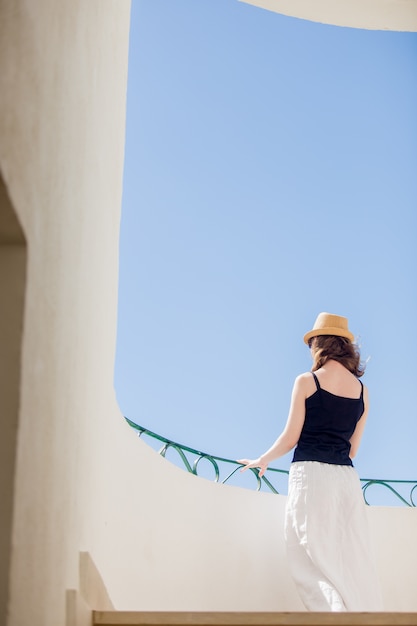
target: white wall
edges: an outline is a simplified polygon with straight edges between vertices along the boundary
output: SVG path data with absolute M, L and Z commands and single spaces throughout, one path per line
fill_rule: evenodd
M 114 459 L 124 454 L 124 462 L 108 469 L 103 477 L 109 497 L 102 514 L 107 523 L 98 542 L 107 543 L 107 552 L 94 549 L 93 554 L 117 608 L 152 610 L 203 610 L 294 611 L 303 609 L 288 572 L 283 535 L 285 497 L 216 484 L 189 474 L 167 462 L 116 419 L 112 436 L 120 451 L 114 450 Z M 417 510 L 391 507 L 367 507 L 387 611 L 417 611 L 414 570 L 417 553 Z M 113 539 L 124 534 L 128 539 L 128 546 Z
M 278 13 L 302 19 L 334 25 L 374 30 L 417 31 L 417 3 L 413 0 L 317 0 L 313 2 L 309 0 L 240 0 L 249 4 Z
M 118 414 L 112 390 L 116 324 L 119 223 L 122 185 L 130 0 L 74 0 L 65 3 L 52 0 L 1 0 L 0 7 L 0 168 L 10 199 L 25 232 L 28 245 L 28 259 L 16 473 L 14 485 L 14 516 L 11 555 L 9 625 L 58 626 L 65 621 L 65 589 L 78 586 L 78 551 L 95 539 L 104 523 L 96 517 L 106 493 L 101 478 L 101 455 L 95 454 L 95 447 L 104 445 L 108 451 L 104 464 L 112 464 L 109 435 L 101 433 L 110 417 Z
M 59 626 L 65 622 L 65 590 L 78 586 L 78 552 L 91 552 L 117 608 L 280 610 L 301 609 L 286 567 L 282 534 L 284 498 L 220 486 L 187 474 L 169 464 L 136 438 L 119 413 L 113 388 L 117 295 L 118 243 L 122 182 L 129 15 L 129 0 L 74 0 L 60 3 L 55 0 L 2 0 L 0 6 L 0 168 L 11 202 L 22 225 L 28 245 L 28 258 L 19 413 L 10 572 L 9 626 Z M 411 557 L 417 553 L 415 528 L 416 511 L 372 509 L 371 515 L 380 548 L 381 565 L 390 608 L 416 610 Z
M 415 566 L 417 553 L 417 508 L 389 507 L 369 507 L 368 510 L 380 577 L 384 595 L 385 610 L 392 611 L 417 611 Z

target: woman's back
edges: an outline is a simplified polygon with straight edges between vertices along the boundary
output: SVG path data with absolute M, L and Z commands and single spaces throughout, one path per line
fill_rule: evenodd
M 293 462 L 300 461 L 314 461 L 342 465 L 352 465 L 350 454 L 350 440 L 356 428 L 357 423 L 364 411 L 363 388 L 358 379 L 341 364 L 330 359 L 320 368 L 313 373 L 308 373 L 303 375 L 304 380 L 307 385 L 305 405 L 305 418 L 298 443 L 294 453 Z
M 359 478 L 352 466 L 352 459 L 358 449 L 367 415 L 368 395 L 360 380 L 364 372 L 358 348 L 354 342 L 345 317 L 320 312 L 312 329 L 302 337 L 310 349 L 313 362 L 311 371 L 297 376 L 293 387 L 289 414 L 285 428 L 272 446 L 256 460 L 243 459 L 238 462 L 245 465 L 244 469 L 260 467 L 259 478 L 263 476 L 269 463 L 295 447 L 294 455 L 289 474 L 289 486 L 286 508 L 285 530 L 290 569 L 306 608 L 313 611 L 381 611 L 382 604 L 371 552 L 365 507 Z
M 315 373 L 318 379 L 321 388 L 335 395 L 347 398 L 359 398 L 362 391 L 362 386 L 359 380 L 345 367 L 340 363 L 333 360 L 329 360 L 319 369 Z M 316 392 L 316 386 L 311 375 L 311 393 Z

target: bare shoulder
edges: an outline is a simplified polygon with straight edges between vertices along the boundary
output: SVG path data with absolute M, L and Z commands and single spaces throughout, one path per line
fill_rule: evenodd
M 296 381 L 297 382 L 298 380 L 299 384 L 304 384 L 308 381 L 309 383 L 313 378 L 312 373 L 310 372 L 305 372 L 297 376 Z
M 312 391 L 316 388 L 315 384 L 314 379 L 311 372 L 306 372 L 301 374 L 296 377 L 294 385 L 294 389 L 295 389 L 306 396 L 310 395 Z

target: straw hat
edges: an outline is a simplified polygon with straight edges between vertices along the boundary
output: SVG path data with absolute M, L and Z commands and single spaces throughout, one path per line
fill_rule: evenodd
M 307 345 L 310 338 L 317 336 L 326 335 L 341 336 L 353 341 L 354 337 L 348 328 L 348 321 L 346 317 L 336 315 L 323 312 L 318 315 L 313 328 L 313 329 L 304 335 L 304 341 Z

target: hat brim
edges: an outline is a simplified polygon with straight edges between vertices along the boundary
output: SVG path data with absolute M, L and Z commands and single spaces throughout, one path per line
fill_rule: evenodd
M 354 338 L 353 334 L 350 331 L 334 327 L 328 327 L 326 328 L 318 329 L 314 329 L 310 331 L 304 335 L 304 343 L 308 344 L 309 339 L 318 336 L 328 335 L 344 337 L 345 338 L 352 342 Z

